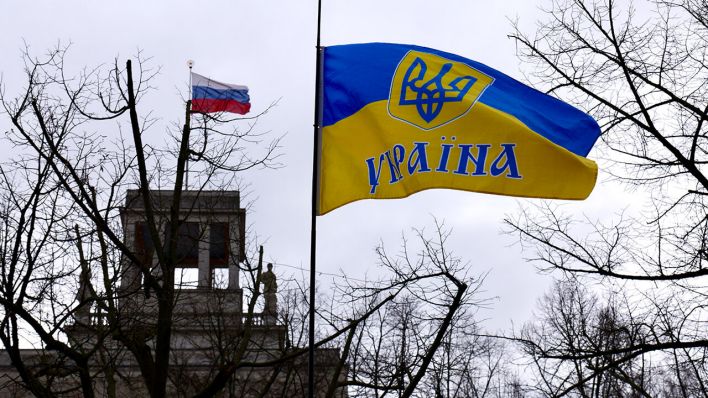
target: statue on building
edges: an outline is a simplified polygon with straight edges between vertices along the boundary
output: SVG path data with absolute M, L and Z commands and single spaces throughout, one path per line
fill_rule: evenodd
M 276 294 L 277 290 L 277 282 L 276 277 L 272 270 L 273 268 L 273 264 L 268 262 L 267 267 L 267 271 L 261 274 L 261 282 L 263 286 L 263 292 L 265 300 L 264 313 L 271 316 L 275 316 L 277 313 L 277 298 Z
M 91 301 L 92 297 L 90 285 L 91 283 L 90 278 L 91 280 L 90 268 L 87 267 L 86 261 L 82 259 L 81 262 L 81 271 L 79 279 L 79 288 L 76 295 L 76 301 L 79 303 L 74 315 L 76 323 L 87 327 L 90 323 L 91 307 Z

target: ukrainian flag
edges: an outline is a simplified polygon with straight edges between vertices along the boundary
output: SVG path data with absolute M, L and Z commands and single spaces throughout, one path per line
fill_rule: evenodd
M 565 103 L 525 85 L 485 65 L 456 55 L 418 46 L 378 43 L 326 47 L 323 54 L 319 143 L 319 190 L 317 208 L 320 215 L 356 200 L 367 199 L 402 198 L 426 189 L 444 188 L 513 196 L 561 199 L 585 199 L 593 189 L 597 174 L 597 164 L 585 158 L 600 134 L 600 127 L 590 116 Z

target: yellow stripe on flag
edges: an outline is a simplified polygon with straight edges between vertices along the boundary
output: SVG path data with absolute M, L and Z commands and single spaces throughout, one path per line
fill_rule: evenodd
M 351 202 L 363 199 L 402 198 L 426 189 L 444 188 L 525 197 L 536 197 L 554 199 L 585 199 L 593 189 L 597 175 L 597 165 L 592 161 L 577 155 L 537 134 L 513 116 L 479 102 L 453 123 L 446 124 L 429 131 L 423 130 L 409 123 L 390 117 L 386 99 L 370 103 L 356 113 L 322 129 L 319 204 L 319 215 Z

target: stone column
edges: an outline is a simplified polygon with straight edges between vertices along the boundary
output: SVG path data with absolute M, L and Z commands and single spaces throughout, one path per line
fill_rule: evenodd
M 212 288 L 212 275 L 210 261 L 210 232 L 209 223 L 204 223 L 199 226 L 204 229 L 198 244 L 198 288 Z
M 132 292 L 137 291 L 140 287 L 141 277 L 139 268 L 130 260 L 125 257 L 122 259 L 123 263 L 123 272 L 121 276 L 121 290 L 128 292 Z M 129 220 L 125 228 L 126 232 L 125 241 L 128 247 L 133 251 L 135 250 L 136 223 Z
M 239 257 L 239 241 L 244 238 L 239 235 L 238 219 L 234 217 L 229 217 L 229 223 L 228 268 L 228 289 L 232 289 L 234 290 L 239 288 L 239 270 L 238 265 L 241 260 Z

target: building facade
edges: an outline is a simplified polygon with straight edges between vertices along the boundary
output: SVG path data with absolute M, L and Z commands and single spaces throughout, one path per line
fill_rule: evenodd
M 168 391 L 168 396 L 192 396 L 204 390 L 215 378 L 228 373 L 228 380 L 217 396 L 232 397 L 303 397 L 307 390 L 307 355 L 303 347 L 293 347 L 287 323 L 278 308 L 276 273 L 263 265 L 259 273 L 255 264 L 245 261 L 245 238 L 246 214 L 237 191 L 184 191 L 181 197 L 174 255 L 175 284 Z M 73 320 L 64 330 L 70 346 L 91 352 L 92 379 L 97 396 L 126 397 L 147 396 L 147 388 L 134 355 L 119 340 L 111 337 L 118 333 L 153 346 L 158 312 L 158 301 L 146 281 L 146 271 L 159 281 L 162 272 L 156 242 L 166 245 L 165 239 L 152 239 L 142 196 L 138 190 L 130 190 L 120 214 L 125 244 L 134 257 L 122 256 L 116 290 L 112 298 L 110 315 L 105 303 L 92 295 L 90 267 L 83 267 L 76 299 L 80 304 L 73 313 Z M 316 354 L 317 396 L 324 396 L 333 380 L 342 381 L 346 374 L 337 349 L 317 349 Z M 29 396 L 8 355 L 0 355 L 0 397 L 20 397 Z M 172 191 L 151 191 L 153 215 L 159 236 L 164 237 L 171 226 L 168 222 L 173 201 Z M 35 349 L 22 352 L 23 360 L 38 369 L 62 369 L 51 365 L 63 360 L 53 351 Z M 64 396 L 81 396 L 76 375 L 66 368 L 64 373 L 46 374 L 46 380 L 60 386 Z M 244 302 L 244 292 L 240 279 L 245 276 L 259 280 L 261 295 L 257 307 L 251 303 L 253 282 L 248 284 L 248 302 Z M 346 388 L 339 388 L 333 396 L 346 397 Z

